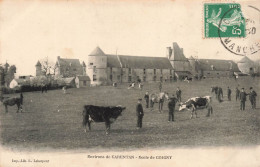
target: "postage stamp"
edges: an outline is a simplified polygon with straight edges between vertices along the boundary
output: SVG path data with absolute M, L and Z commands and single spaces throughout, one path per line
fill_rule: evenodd
M 204 6 L 204 34 L 205 38 L 213 38 L 221 36 L 222 37 L 244 37 L 246 36 L 245 29 L 245 20 L 242 13 L 240 4 L 236 3 L 205 3 Z
M 259 23 L 260 14 L 260 10 L 257 8 L 253 6 L 248 5 L 243 7 L 243 12 L 245 23 L 245 37 L 238 38 L 226 37 L 221 35 L 224 35 L 220 33 L 220 30 L 218 35 L 222 45 L 230 52 L 236 55 L 242 56 L 246 56 L 251 55 L 257 53 L 260 49 L 259 33 L 258 31 L 260 27 L 260 21 Z M 224 17 L 230 13 L 234 13 L 235 8 L 233 8 L 229 10 L 222 16 Z M 239 28 L 233 31 L 240 32 Z M 220 22 L 220 27 L 221 27 L 223 22 Z

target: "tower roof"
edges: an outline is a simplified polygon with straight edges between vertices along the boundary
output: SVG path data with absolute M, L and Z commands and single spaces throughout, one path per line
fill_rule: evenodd
M 104 52 L 98 47 L 97 47 L 88 55 L 91 56 L 106 56 Z
M 180 48 L 178 44 L 175 42 L 173 44 L 173 48 L 172 57 L 174 61 L 187 61 L 188 60 L 183 53 L 183 48 Z
M 41 66 L 41 63 L 38 61 L 40 60 L 38 60 L 36 65 L 34 66 Z
M 248 62 L 252 63 L 253 61 L 246 56 L 244 56 L 244 57 L 240 59 L 237 63 L 248 63 Z

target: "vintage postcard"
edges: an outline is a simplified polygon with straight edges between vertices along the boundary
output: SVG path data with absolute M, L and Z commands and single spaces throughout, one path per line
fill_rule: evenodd
M 142 0 L 138 1 L 124 0 L 16 0 L 12 1 L 0 0 L 0 150 L 0 167 L 38 167 L 133 166 L 142 167 L 147 166 L 202 167 L 260 167 L 260 161 L 260 44 L 260 3 L 256 0 L 237 0 L 233 1 L 219 0 L 185 0 Z

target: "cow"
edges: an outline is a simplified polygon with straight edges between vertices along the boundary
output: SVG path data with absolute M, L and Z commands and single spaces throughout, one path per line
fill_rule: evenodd
M 129 85 L 128 89 L 134 88 L 135 87 L 135 83 L 133 82 Z
M 16 105 L 17 107 L 17 112 L 18 114 L 19 110 L 22 112 L 23 99 L 23 95 L 21 92 L 20 97 L 0 97 L 0 101 L 2 102 L 5 107 L 5 111 L 7 114 L 8 110 L 8 106 L 12 106 Z
M 84 105 L 83 114 L 82 112 L 83 118 L 83 127 L 85 127 L 85 131 L 86 133 L 87 129 L 86 125 L 88 125 L 89 130 L 91 130 L 91 122 L 105 122 L 106 130 L 106 134 L 109 134 L 110 126 L 111 122 L 112 123 L 121 115 L 122 111 L 126 109 L 125 107 L 119 106 L 106 106 L 108 107 L 89 105 Z
M 184 103 L 181 103 L 180 106 L 179 111 L 184 111 L 182 110 L 187 109 L 191 111 L 191 115 L 190 119 L 194 118 L 193 117 L 193 113 L 195 113 L 197 119 L 197 114 L 196 110 L 201 109 L 207 108 L 208 110 L 208 115 L 213 112 L 213 110 L 211 104 L 211 96 L 205 96 L 203 97 L 193 97 L 189 99 Z
M 192 82 L 192 78 L 188 77 L 187 75 L 183 81 L 185 81 L 189 83 L 191 80 Z

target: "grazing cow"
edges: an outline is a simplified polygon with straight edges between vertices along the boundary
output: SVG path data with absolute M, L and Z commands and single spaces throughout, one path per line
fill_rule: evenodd
M 191 79 L 193 78 L 186 77 L 185 78 L 183 81 L 187 81 L 188 83 L 193 80 Z
M 130 89 L 135 87 L 135 83 L 134 82 L 130 84 L 128 88 L 129 89 Z
M 197 119 L 197 114 L 196 110 L 198 109 L 202 109 L 206 108 L 211 111 L 212 114 L 213 109 L 212 111 L 211 100 L 211 96 L 205 96 L 203 97 L 195 97 L 188 99 L 185 103 L 181 103 L 180 106 L 179 111 L 181 111 L 185 109 L 191 110 L 191 115 L 190 119 L 194 118 L 193 117 L 193 113 L 195 113 Z
M 154 94 L 154 93 L 150 95 L 151 110 L 152 108 L 153 110 L 153 107 L 154 103 L 158 103 L 159 105 L 159 112 L 161 112 L 163 108 L 163 104 L 165 99 L 169 100 L 167 99 L 169 99 L 168 93 L 162 92 L 158 94 Z
M 109 107 L 111 106 L 106 107 L 90 105 L 86 105 L 84 106 L 83 115 L 83 125 L 85 128 L 85 133 L 86 131 L 86 126 L 88 123 L 88 127 L 90 131 L 91 129 L 91 123 L 92 121 L 97 122 L 105 122 L 106 130 L 106 134 L 108 134 L 110 129 L 110 124 L 114 122 L 121 114 L 122 111 L 126 109 L 125 107 L 119 106 Z
M 5 111 L 7 114 L 8 110 L 8 106 L 12 106 L 17 105 L 17 114 L 19 111 L 19 109 L 22 113 L 23 96 L 22 92 L 20 95 L 20 97 L 11 97 L 13 98 L 5 97 L 1 97 L 0 100 L 3 104 L 5 107 Z

